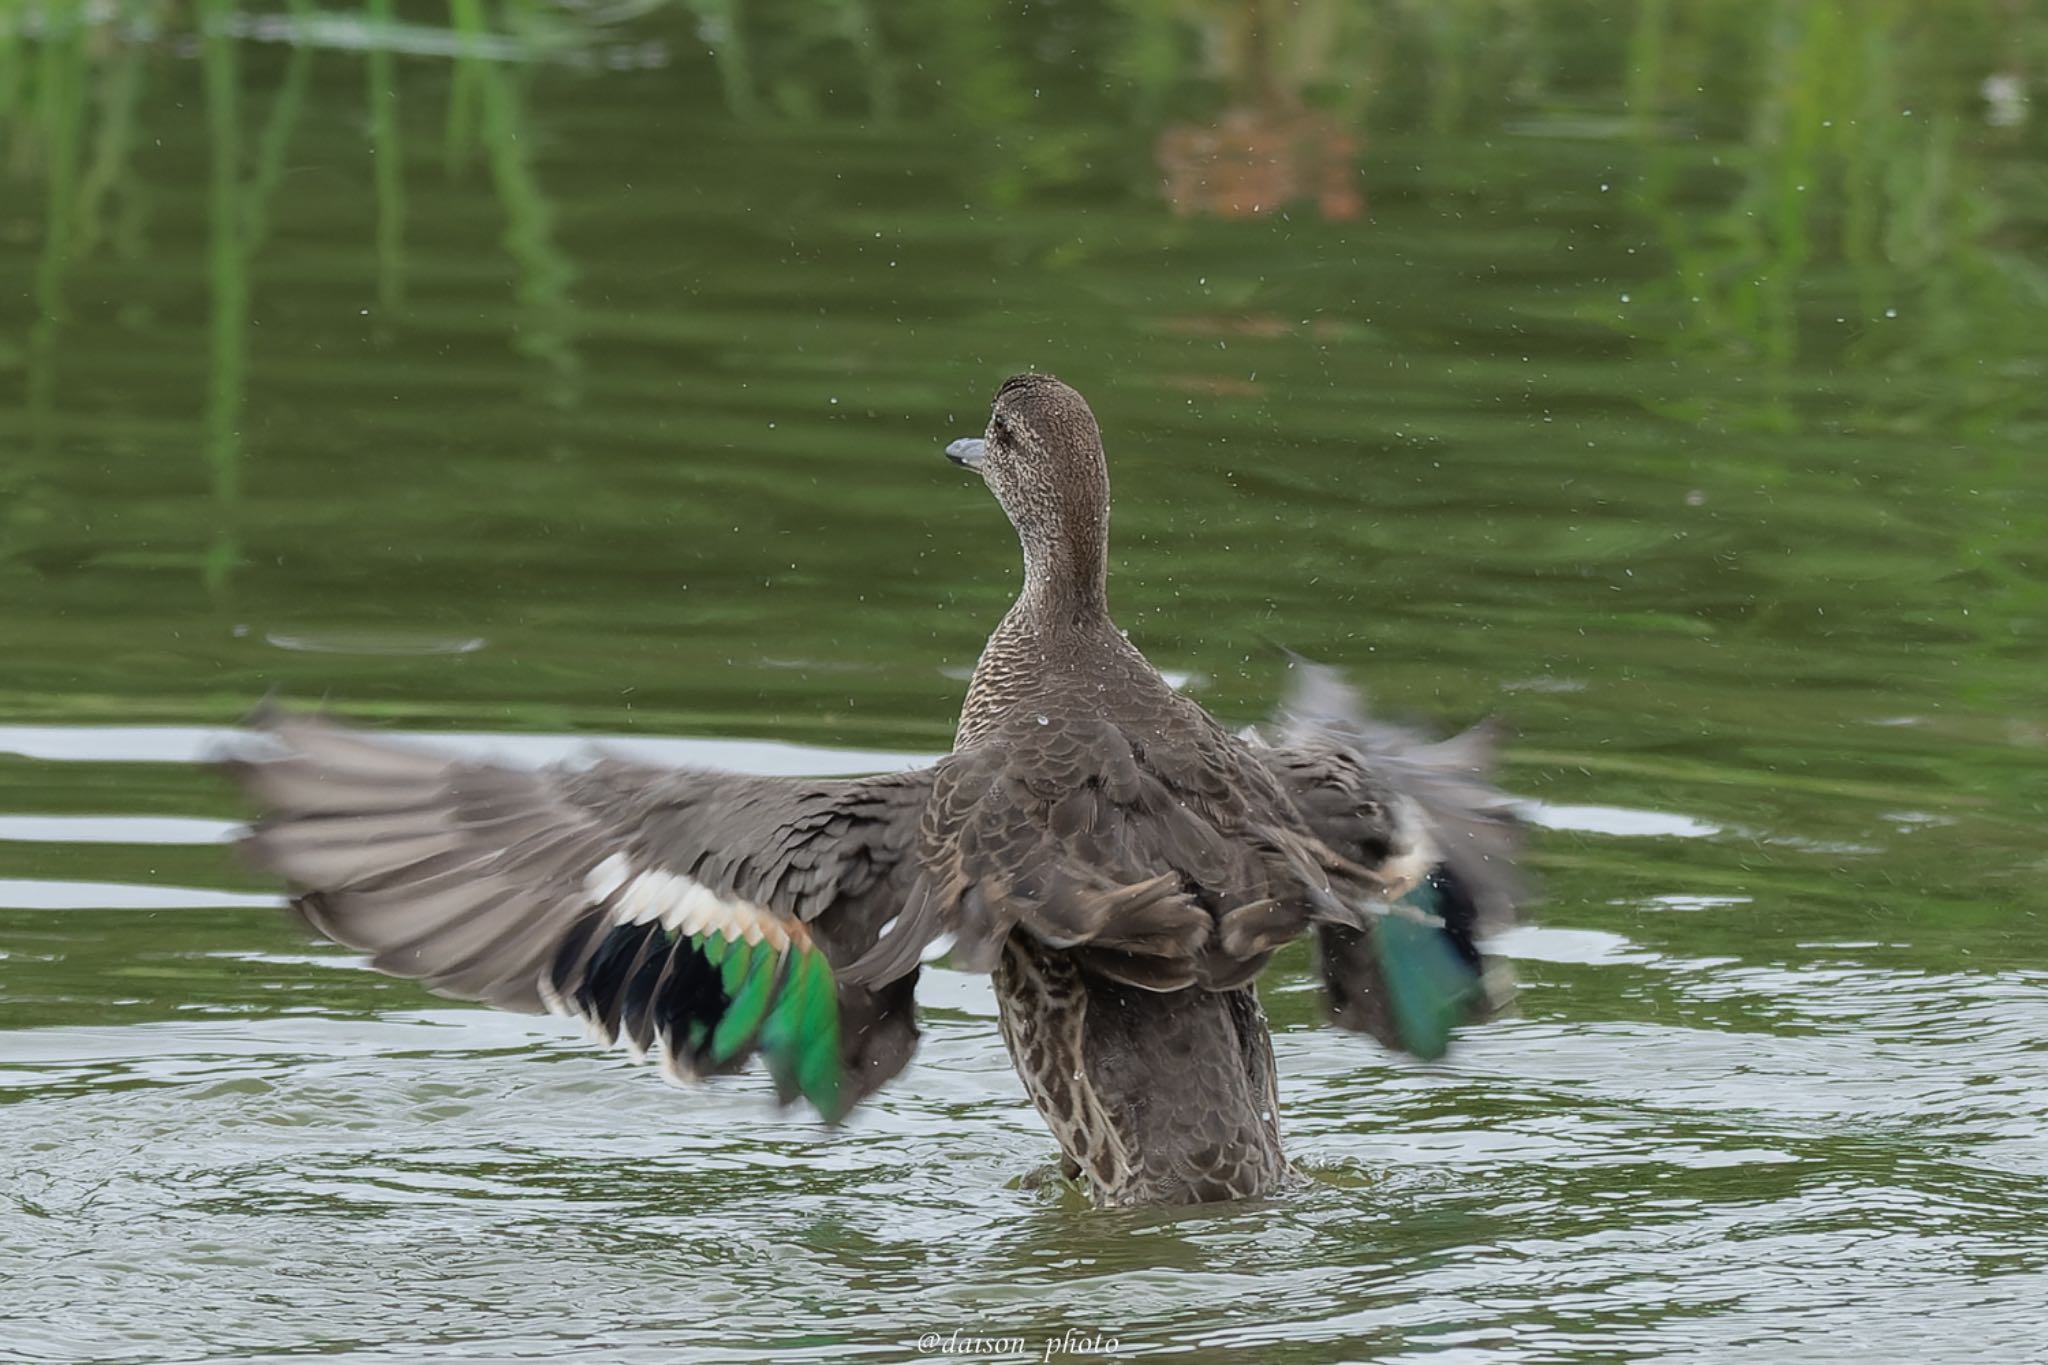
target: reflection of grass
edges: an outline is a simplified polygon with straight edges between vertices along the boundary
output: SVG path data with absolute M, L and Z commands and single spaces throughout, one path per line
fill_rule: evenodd
M 240 553 L 244 448 L 241 431 L 246 394 L 251 260 L 268 234 L 270 203 L 282 177 L 286 155 L 303 106 L 310 69 L 311 47 L 295 48 L 258 140 L 253 172 L 246 187 L 241 177 L 241 82 L 236 44 L 223 33 L 219 21 L 229 0 L 211 0 L 201 57 L 210 151 L 208 193 L 210 323 L 210 363 L 205 416 L 205 456 L 210 478 L 214 519 L 202 565 L 202 578 L 216 603 L 224 603 Z M 304 18 L 311 0 L 293 0 L 294 12 Z
M 573 308 L 567 292 L 574 272 L 553 239 L 553 210 L 534 170 L 532 131 L 527 128 L 516 74 L 467 52 L 456 60 L 470 67 L 466 79 L 478 98 L 482 134 L 492 178 L 508 219 L 504 243 L 519 269 L 516 297 L 522 312 L 513 345 L 521 352 L 546 364 L 555 375 L 549 398 L 560 406 L 574 403 L 580 366 L 573 347 Z M 481 34 L 487 27 L 481 0 L 451 0 L 451 14 L 459 32 Z
M 478 63 L 457 60 L 451 64 L 442 140 L 442 156 L 444 172 L 452 180 L 467 166 L 475 144 L 478 94 L 475 88 Z M 473 43 L 483 35 L 474 28 L 482 22 L 480 12 L 472 5 L 466 11 L 451 5 L 451 22 L 466 42 Z M 470 27 L 463 27 L 466 18 Z
M 898 109 L 894 68 L 884 44 L 876 15 L 867 0 L 834 0 L 833 4 L 842 30 L 852 47 L 865 80 L 871 117 L 884 122 L 895 119 Z
M 1900 0 L 1851 5 L 1842 0 L 1780 9 L 1776 23 L 1748 38 L 1761 77 L 1725 207 L 1704 209 L 1684 196 L 1697 189 L 1696 160 L 1657 128 L 1665 92 L 1702 85 L 1698 54 L 1685 66 L 1686 33 L 1678 7 L 1648 0 L 1640 7 L 1633 49 L 1633 117 L 1646 171 L 1635 200 L 1670 252 L 1676 279 L 1663 289 L 1667 341 L 1711 362 L 1691 367 L 1710 391 L 1685 412 L 1788 432 L 1840 422 L 1839 403 L 1853 402 L 1854 421 L 1942 437 L 1926 460 L 1933 477 L 1969 481 L 1989 515 L 1958 517 L 1945 553 L 1959 605 L 1913 623 L 1936 636 L 1962 698 L 1988 708 L 2003 700 L 2011 661 L 2039 651 L 2048 591 L 2026 560 L 2046 530 L 2014 423 L 2042 410 L 2037 320 L 2048 307 L 2048 274 L 2001 239 L 2000 167 L 1986 160 L 1948 81 L 1918 79 L 1915 67 L 1939 27 Z M 1840 582 L 1881 582 L 1895 569 L 1884 554 L 1850 554 L 1839 526 L 1827 577 Z M 1754 477 L 1782 490 L 1800 476 L 1791 448 L 1775 442 L 1748 462 Z M 1733 384 L 1713 391 L 1716 364 L 1728 366 Z
M 130 156 L 146 68 L 144 49 L 137 45 L 124 45 L 112 56 L 101 84 L 99 121 L 93 149 L 79 191 L 76 252 L 80 257 L 91 255 L 105 231 L 102 220 L 108 198 L 131 184 Z M 131 216 L 122 233 L 121 249 L 132 256 L 139 248 L 139 226 Z
M 1662 297 L 1673 343 L 1760 365 L 1766 389 L 1741 405 L 1747 420 L 1783 430 L 1801 423 L 1785 388 L 1794 365 L 1830 353 L 1901 371 L 1942 364 L 1951 371 L 1946 393 L 1968 400 L 1920 414 L 1895 400 L 1901 422 L 1950 422 L 2017 401 L 2020 389 L 1979 379 L 2019 348 L 2027 322 L 2048 300 L 2040 270 L 1994 243 L 2000 212 L 1984 168 L 1974 166 L 1949 82 L 1913 80 L 1909 69 L 1934 32 L 1920 11 L 1893 0 L 1851 5 L 1844 0 L 1785 7 L 1744 35 L 1756 79 L 1732 194 L 1721 208 L 1700 205 L 1698 160 L 1684 142 L 1667 136 L 1659 119 L 1672 94 L 1704 86 L 1710 45 L 1689 29 L 1693 11 L 1643 0 L 1631 45 L 1631 117 L 1645 165 L 1634 202 L 1656 228 L 1674 268 Z
M 35 314 L 28 345 L 28 400 L 33 442 L 39 457 L 48 459 L 54 439 L 57 344 L 66 309 L 64 283 L 74 250 L 81 129 L 84 102 L 85 34 L 81 27 L 70 24 L 47 36 L 38 48 L 35 117 L 42 139 L 42 161 L 47 184 L 43 241 L 33 284 Z
M 323 9 L 311 0 L 286 0 L 299 29 L 267 116 L 251 138 L 240 45 L 227 27 L 240 11 L 228 0 L 206 0 L 195 9 L 209 164 L 206 193 L 209 348 L 201 445 L 214 509 L 201 573 L 211 595 L 224 596 L 238 558 L 252 257 L 270 236 L 272 209 L 309 94 L 313 53 L 338 22 L 370 36 L 364 58 L 376 206 L 377 293 L 386 325 L 395 325 L 404 302 L 405 148 L 394 46 L 374 39 L 403 32 L 415 46 L 423 30 L 398 27 L 395 0 L 367 0 L 359 17 Z M 26 405 L 32 444 L 46 470 L 56 449 L 57 378 L 67 279 L 75 262 L 108 239 L 108 204 L 141 200 L 132 160 L 151 48 L 107 39 L 131 25 L 161 23 L 172 11 L 149 0 L 132 0 L 108 13 L 82 16 L 58 7 L 35 11 L 38 27 L 26 31 L 20 0 L 0 0 L 0 148 L 42 180 L 41 247 L 30 287 L 35 312 L 26 329 Z M 532 131 L 525 126 L 522 87 L 482 0 L 452 0 L 455 71 L 448 121 L 451 159 L 475 128 L 507 219 L 505 244 L 518 269 L 516 347 L 554 372 L 553 401 L 573 402 L 577 367 L 568 286 L 573 274 L 553 239 L 553 213 L 535 172 Z M 139 219 L 133 212 L 114 226 L 125 254 L 140 254 Z M 87 76 L 101 62 L 96 124 L 90 123 Z M 28 486 L 18 469 L 9 484 L 18 522 Z M 510 17 L 544 18 L 515 3 Z
M 710 39 L 711 49 L 727 107 L 737 118 L 750 118 L 757 112 L 758 104 L 747 36 L 745 0 L 685 0 Z
M 314 47 L 302 44 L 293 48 L 269 117 L 259 138 L 252 174 L 243 209 L 245 246 L 249 254 L 259 250 L 269 235 L 268 208 L 282 178 L 288 151 L 304 104 L 311 71 Z M 311 0 L 291 0 L 292 12 L 303 20 L 311 8 Z
M 10 130 L 21 128 L 24 103 L 28 97 L 29 77 L 26 65 L 26 44 L 21 33 L 17 14 L 18 0 L 0 0 L 0 125 Z M 19 159 L 21 138 L 12 145 L 0 139 L 0 172 L 8 171 L 8 161 Z
M 1090 195 L 1119 173 L 1114 152 L 1131 148 L 1128 108 L 1143 101 L 1166 117 L 1218 91 L 1199 63 L 1204 31 L 1242 42 L 1247 15 L 1279 16 L 1288 29 L 1261 37 L 1262 69 L 1305 102 L 1385 124 L 1384 161 L 1398 138 L 1442 139 L 1413 197 L 1464 194 L 1497 218 L 1473 238 L 1472 269 L 1512 269 L 1555 251 L 1541 212 L 1523 214 L 1513 166 L 1441 131 L 1481 125 L 1509 99 L 1539 114 L 1613 85 L 1625 66 L 1643 176 L 1639 206 L 1668 246 L 1667 335 L 1701 348 L 1687 373 L 1739 374 L 1739 398 L 1711 392 L 1689 416 L 1725 400 L 1743 420 L 1784 426 L 1803 420 L 1790 387 L 1771 400 L 1768 382 L 1830 355 L 1837 299 L 1852 293 L 1865 320 L 1899 304 L 1904 320 L 1873 325 L 1846 353 L 1899 367 L 1920 355 L 1950 371 L 1939 401 L 2002 421 L 2026 393 L 1996 362 L 2024 357 L 2015 262 L 1996 251 L 2000 210 L 1961 95 L 1929 118 L 1915 10 L 1896 0 L 1870 6 L 1740 3 L 1704 16 L 1671 0 L 1644 0 L 1635 51 L 1564 55 L 1578 23 L 1482 0 L 1438 8 L 1409 0 L 1354 13 L 1331 0 L 1296 6 L 1276 0 L 1133 0 L 1075 20 L 1074 84 L 1063 92 L 1012 25 L 968 22 L 936 0 L 804 0 L 772 10 L 732 0 L 689 0 L 648 25 L 717 20 L 713 51 L 730 110 L 837 111 L 928 113 L 992 134 L 959 178 L 1024 202 L 1055 180 Z M 292 13 L 369 42 L 362 83 L 340 85 L 374 146 L 376 285 L 386 326 L 396 326 L 405 295 L 407 117 L 418 132 L 424 78 L 402 105 L 392 78 L 452 54 L 445 125 L 427 124 L 454 166 L 473 150 L 492 179 L 516 276 L 511 345 L 534 362 L 550 399 L 577 399 L 579 324 L 558 213 L 540 176 L 541 143 L 516 35 L 524 22 L 566 24 L 554 6 L 452 0 L 448 29 L 392 32 L 397 0 L 291 0 Z M 47 446 L 65 282 L 78 254 L 105 240 L 124 191 L 145 75 L 162 51 L 79 38 L 77 29 L 26 39 L 4 20 L 15 0 L 0 0 L 0 104 L 17 150 L 33 143 L 48 187 L 28 390 Z M 271 55 L 201 54 L 235 80 L 224 105 L 241 127 L 214 132 L 216 161 L 245 169 L 240 231 L 214 227 L 208 245 L 221 371 L 210 378 L 204 446 L 221 507 L 234 502 L 252 259 L 270 235 L 270 208 L 308 99 L 313 43 L 294 41 L 269 110 L 244 73 Z M 999 255 L 1072 280 L 1099 245 L 1079 233 L 1044 239 L 970 216 L 914 222 L 877 197 L 874 228 Z M 1727 172 L 1715 171 L 1658 117 L 1705 84 L 1744 127 Z M 833 144 L 809 173 L 816 179 L 902 173 L 915 119 L 892 136 Z M 1249 267 L 1246 240 L 1187 234 L 1214 253 L 1208 298 L 1241 285 L 1243 308 L 1272 302 L 1281 284 Z M 1091 275 L 1088 288 L 1126 299 L 1134 317 L 1175 286 L 1128 267 Z M 648 311 L 616 326 L 698 333 L 702 346 L 723 346 L 725 321 L 706 308 L 690 319 Z M 805 308 L 792 269 L 748 287 Z M 1418 273 L 1387 267 L 1368 282 L 1384 294 L 1408 288 Z M 1138 232 L 1152 192 L 1141 170 L 1128 189 Z M 1236 340 L 1204 382 L 1238 378 Z M 1589 136 L 1577 142 L 1590 166 L 1618 151 Z M 1564 196 L 1571 171 L 1555 170 L 1542 194 Z M 1503 94 L 1504 61 L 1528 84 Z M 910 153 L 938 166 L 948 153 L 936 145 Z M 1060 206 L 1045 197 L 1028 205 L 1049 222 Z M 322 63 L 358 61 L 334 41 Z M 208 129 L 221 120 L 208 70 Z M 181 7 L 137 4 L 129 13 L 176 14 Z M 1043 305 L 1048 335 L 1067 303 Z M 1521 58 L 1483 52 L 1490 34 Z M 1880 414 L 1906 405 L 1892 395 L 1871 401 Z M 1563 290 L 1584 285 L 1578 256 Z M 1132 80 L 1094 81 L 1100 67 Z
M 209 212 L 210 366 L 205 417 L 205 453 L 212 480 L 215 522 L 203 569 L 205 584 L 217 601 L 225 595 L 240 550 L 241 420 L 244 402 L 249 301 L 248 260 L 244 229 L 246 216 L 240 181 L 239 80 L 236 45 L 222 30 L 233 0 L 205 0 L 201 61 L 210 149 L 208 193 Z
M 399 103 L 395 57 L 388 45 L 372 44 L 366 53 L 367 90 L 377 203 L 376 233 L 379 304 L 387 324 L 394 322 L 402 301 L 404 284 L 403 247 L 405 216 L 403 150 L 399 121 Z M 376 26 L 387 29 L 395 23 L 394 0 L 370 0 L 369 17 Z

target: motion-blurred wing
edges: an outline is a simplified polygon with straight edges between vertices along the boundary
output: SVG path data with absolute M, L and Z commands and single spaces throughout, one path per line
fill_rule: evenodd
M 913 848 L 932 773 L 926 771 L 855 780 L 807 781 L 645 767 L 609 759 L 580 770 L 521 771 L 366 738 L 325 720 L 272 712 L 254 722 L 268 742 L 224 765 L 260 811 L 243 845 L 251 860 L 289 883 L 304 921 L 332 941 L 370 953 L 374 966 L 452 997 L 580 1017 L 598 1038 L 659 1055 L 666 1072 L 689 1079 L 734 1069 L 760 1054 L 786 1102 L 799 1094 L 833 1120 L 901 1069 L 917 1042 L 911 1000 L 918 958 L 889 951 L 885 936 L 919 888 Z
M 1329 669 L 1297 660 L 1293 687 L 1273 731 L 1255 751 L 1293 799 L 1314 834 L 1342 855 L 1413 889 L 1361 926 L 1326 922 L 1317 933 L 1331 1018 L 1340 1026 L 1369 1033 L 1384 1044 L 1427 1058 L 1443 1055 L 1454 1026 L 1490 1017 L 1504 1007 L 1513 989 L 1506 968 L 1480 950 L 1485 938 L 1513 923 L 1527 893 L 1515 863 L 1517 823 L 1510 799 L 1491 783 L 1493 733 L 1483 726 L 1438 743 L 1369 716 L 1358 694 Z

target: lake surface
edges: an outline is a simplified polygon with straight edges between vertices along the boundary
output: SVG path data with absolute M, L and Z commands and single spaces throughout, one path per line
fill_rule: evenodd
M 0 1357 L 34 1361 L 935 1359 L 937 1337 L 1115 1336 L 1122 1354 L 1284 1361 L 2018 1361 L 2048 1351 L 2048 123 L 2037 111 L 2048 25 L 2019 5 L 1325 4 L 1065 3 L 979 16 L 932 0 L 665 4 L 0 4 Z M 1134 640 L 1226 719 L 1259 719 L 1284 684 L 1283 646 L 1350 669 L 1387 711 L 1445 729 L 1499 713 L 1545 903 L 1505 944 L 1523 981 L 1519 1012 L 1426 1067 L 1323 1028 L 1299 951 L 1268 974 L 1289 1146 L 1316 1183 L 1288 1199 L 1175 1213 L 1104 1213 L 1028 1181 L 1054 1153 L 998 1042 L 986 980 L 931 972 L 918 1060 L 837 1133 L 775 1107 L 759 1076 L 684 1093 L 555 1022 L 450 1005 L 297 934 L 227 848 L 238 807 L 199 761 L 264 693 L 530 761 L 608 737 L 678 759 L 777 772 L 872 771 L 943 751 L 978 645 L 1015 590 L 1015 546 L 995 507 L 938 455 L 1027 366 L 1077 383 L 1104 425 L 1117 489 L 1112 601 Z

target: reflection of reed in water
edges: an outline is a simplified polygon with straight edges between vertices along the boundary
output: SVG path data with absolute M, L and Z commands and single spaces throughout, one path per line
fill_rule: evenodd
M 394 323 L 404 295 L 404 232 L 405 220 L 404 165 L 395 56 L 387 43 L 370 46 L 365 55 L 372 158 L 375 178 L 377 213 L 376 234 L 379 305 L 387 325 Z M 368 16 L 374 25 L 387 30 L 396 24 L 393 0 L 369 0 Z
M 324 9 L 310 0 L 285 0 L 285 14 L 248 15 L 229 0 L 203 0 L 189 8 L 159 0 L 129 0 L 90 9 L 0 0 L 0 172 L 41 181 L 43 211 L 23 357 L 31 465 L 0 470 L 0 558 L 32 563 L 62 499 L 47 482 L 60 448 L 59 373 L 68 279 L 76 264 L 109 243 L 127 258 L 144 254 L 140 206 L 148 188 L 131 163 L 150 61 L 165 54 L 197 58 L 207 141 L 206 256 L 209 338 L 199 446 L 211 493 L 198 568 L 211 596 L 224 607 L 239 551 L 253 259 L 270 237 L 272 210 L 307 98 L 313 54 L 320 49 L 362 55 L 374 191 L 376 284 L 381 326 L 398 329 L 405 300 L 406 140 L 397 56 L 454 61 L 445 145 L 452 173 L 472 140 L 481 144 L 506 224 L 504 245 L 516 268 L 512 346 L 550 373 L 541 394 L 554 405 L 573 405 L 580 395 L 569 265 L 554 239 L 554 213 L 537 176 L 516 66 L 544 58 L 574 58 L 574 36 L 552 7 L 516 0 L 496 11 L 511 31 L 500 32 L 482 0 L 451 0 L 449 29 L 400 23 L 395 0 L 368 0 L 359 12 Z M 250 42 L 285 44 L 291 54 L 263 122 L 256 124 L 241 54 Z
M 2048 300 L 2048 275 L 2004 239 L 1999 170 L 1980 151 L 1998 136 L 1971 135 L 1972 119 L 2000 129 L 1999 114 L 1950 81 L 1915 79 L 1930 38 L 1948 34 L 1941 21 L 1899 0 L 1862 4 L 1831 0 L 1787 8 L 1749 34 L 1748 70 L 1760 73 L 1741 145 L 1716 160 L 1737 172 L 1731 191 L 1717 206 L 1699 203 L 1700 161 L 1689 141 L 1668 135 L 1661 111 L 1718 78 L 1712 67 L 1724 57 L 1690 10 L 1658 0 L 1643 0 L 1629 50 L 1631 127 L 1644 167 L 1630 198 L 1656 230 L 1673 272 L 1630 322 L 1663 331 L 1670 345 L 1763 365 L 1765 385 L 1722 399 L 1749 424 L 1788 431 L 1804 421 L 1791 402 L 1793 368 L 1836 353 L 1908 377 L 1929 367 L 1948 370 L 1949 385 L 1903 385 L 1886 399 L 1902 425 L 1995 420 L 2028 401 L 2028 383 L 2003 383 Z M 1962 409 L 1921 410 L 1966 395 Z
M 1328 110 L 1307 107 L 1304 91 L 1322 78 L 1338 14 L 1328 5 L 1275 4 L 1267 0 L 1242 0 L 1224 7 L 1194 7 L 1189 13 L 1203 34 L 1209 67 L 1228 90 L 1228 104 L 1212 122 L 1173 122 L 1161 131 L 1154 148 L 1168 203 L 1177 215 L 1239 218 L 1270 215 L 1306 201 L 1326 220 L 1361 217 L 1366 207 L 1357 163 L 1358 139 Z
M 36 312 L 28 343 L 28 408 L 34 448 L 41 459 L 49 456 L 54 440 L 57 343 L 66 310 L 64 285 L 75 247 L 75 220 L 78 201 L 78 168 L 84 111 L 85 33 L 74 25 L 49 36 L 37 49 L 35 100 L 31 113 L 42 139 L 42 167 L 49 187 L 45 203 L 44 236 L 32 285 Z
M 1920 79 L 1922 54 L 1952 33 L 1937 13 L 1894 0 L 1828 0 L 1786 9 L 1751 35 L 1750 64 L 1762 74 L 1742 144 L 1724 157 L 1737 176 L 1723 203 L 1702 207 L 1695 194 L 1698 155 L 1659 123 L 1673 91 L 1694 91 L 1709 81 L 1707 49 L 1689 11 L 1660 0 L 1644 0 L 1631 45 L 1631 114 L 1644 172 L 1631 197 L 1669 253 L 1673 278 L 1650 291 L 1652 308 L 1631 322 L 1691 356 L 1692 397 L 1672 415 L 1785 434 L 1841 430 L 1846 403 L 1859 423 L 1927 447 L 1920 461 L 1933 479 L 1966 476 L 1985 514 L 1955 520 L 1955 581 L 1969 583 L 1970 608 L 1940 626 L 1955 633 L 1946 647 L 1959 696 L 1987 710 L 2002 704 L 2010 659 L 2037 652 L 2048 592 L 2037 558 L 2048 531 L 2033 448 L 2014 436 L 2046 410 L 2038 318 L 2048 309 L 2048 278 L 2009 223 L 2001 189 L 2001 167 L 1989 154 L 2015 127 L 2010 106 L 1953 81 Z M 2018 7 L 1986 5 L 1986 60 L 2009 64 L 2022 45 Z M 1780 439 L 1759 445 L 1748 466 L 1759 484 L 1784 485 L 1806 448 Z M 1826 372 L 1825 404 L 1815 404 L 1817 372 Z
M 200 14 L 208 21 L 201 55 L 207 123 L 211 150 L 209 188 L 210 368 L 205 417 L 205 452 L 212 483 L 214 518 L 210 543 L 203 562 L 203 581 L 217 603 L 224 606 L 233 570 L 240 559 L 241 419 L 245 391 L 249 290 L 244 200 L 240 179 L 239 84 L 235 46 L 217 24 L 232 0 L 207 0 Z
M 0 568 L 8 561 L 33 562 L 46 539 L 77 519 L 60 492 L 37 473 L 47 467 L 56 442 L 58 345 L 66 312 L 66 280 L 77 249 L 81 205 L 80 162 L 86 99 L 85 74 L 89 60 L 82 31 L 75 26 L 61 30 L 33 49 L 26 48 L 0 9 L 0 117 L 19 130 L 12 139 L 0 139 L 0 171 L 10 159 L 18 171 L 35 164 L 51 188 L 43 204 L 42 239 L 30 285 L 33 316 L 27 328 L 23 353 L 28 444 L 35 460 L 0 459 Z M 7 339 L 0 336 L 0 369 L 8 363 Z
M 520 313 L 511 341 L 518 352 L 544 364 L 551 374 L 545 394 L 554 406 L 573 407 L 580 398 L 580 360 L 574 348 L 575 314 L 569 291 L 574 269 L 555 241 L 553 208 L 539 182 L 533 159 L 534 138 L 527 129 L 521 89 L 504 63 L 486 59 L 480 46 L 468 43 L 458 50 L 457 66 L 478 103 L 480 127 L 494 187 L 507 220 L 503 243 L 519 270 L 515 291 Z M 451 0 L 450 12 L 458 33 L 480 40 L 490 34 L 481 0 Z

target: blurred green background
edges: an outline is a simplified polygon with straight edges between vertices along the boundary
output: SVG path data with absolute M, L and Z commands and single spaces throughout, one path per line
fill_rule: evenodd
M 1649 804 L 1681 782 L 1688 811 L 1735 823 L 1809 791 L 1809 838 L 1860 837 L 1875 804 L 1952 811 L 1992 846 L 1937 873 L 2040 905 L 2048 644 L 2048 159 L 2027 89 L 2048 25 L 2017 3 L 1353 4 L 1234 0 L 997 6 L 810 0 L 746 3 L 35 4 L 5 0 L 0 27 L 0 277 L 13 300 L 0 346 L 0 710 L 15 721 L 231 721 L 267 690 L 430 726 L 723 734 L 932 751 L 945 746 L 964 673 L 1015 585 L 1015 546 L 994 508 L 937 457 L 1013 369 L 1052 369 L 1093 397 L 1119 490 L 1113 592 L 1121 623 L 1224 715 L 1261 715 L 1278 688 L 1278 644 L 1352 668 L 1396 711 L 1445 724 L 1500 711 L 1518 732 L 1516 780 L 1548 797 Z
M 629 685 L 637 716 L 719 724 L 837 736 L 942 738 L 952 683 L 1011 589 L 1005 528 L 935 457 L 1012 368 L 1051 368 L 1094 397 L 1119 483 L 1118 603 L 1150 649 L 1252 702 L 1271 680 L 1238 681 L 1262 639 L 1373 668 L 1388 687 L 1474 712 L 1504 679 L 1549 673 L 1637 685 L 1630 706 L 1702 724 L 1795 706 L 1836 721 L 1844 690 L 1895 687 L 2038 723 L 2047 501 L 2033 451 L 2043 431 L 2048 172 L 2023 81 L 2048 32 L 2019 4 L 1120 3 L 997 7 L 845 3 L 216 5 L 0 5 L 0 269 L 10 303 L 0 345 L 6 709 L 21 718 L 228 718 L 266 688 L 529 722 L 614 723 Z M 404 666 L 344 644 L 481 640 L 481 648 Z M 1548 732 L 1584 700 L 1518 702 L 1522 723 Z M 277 644 L 301 631 L 338 640 L 317 658 Z

